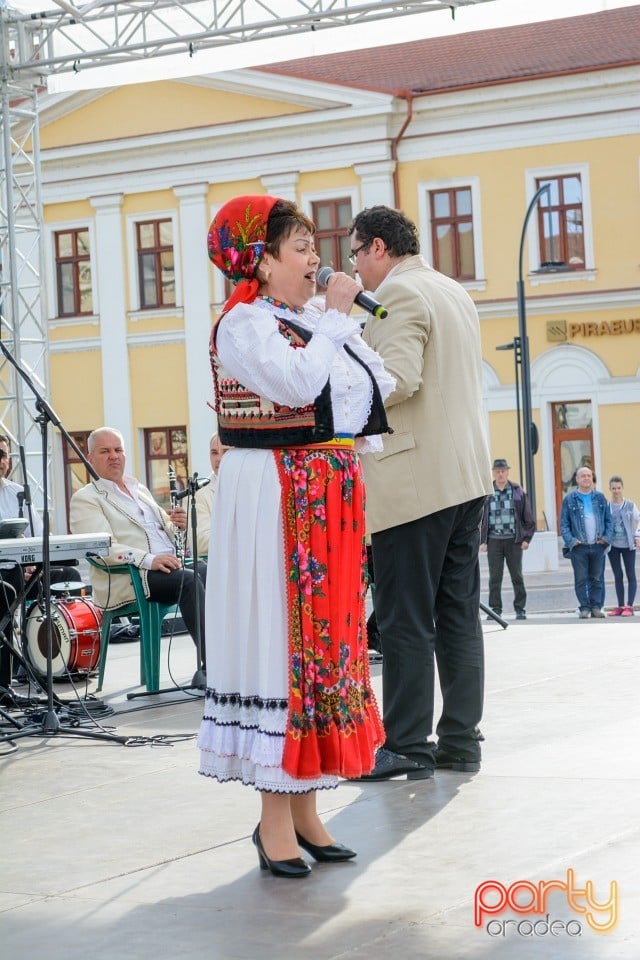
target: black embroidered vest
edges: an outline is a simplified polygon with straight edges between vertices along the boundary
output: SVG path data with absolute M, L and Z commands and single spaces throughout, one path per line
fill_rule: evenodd
M 334 438 L 334 430 L 329 379 L 313 404 L 296 408 L 278 404 L 249 390 L 224 370 L 215 348 L 215 326 L 211 339 L 210 355 L 214 389 L 214 408 L 218 417 L 218 433 L 222 444 L 236 447 L 271 448 L 321 443 Z M 372 383 L 373 395 L 370 415 L 360 435 L 365 436 L 390 432 L 379 387 L 369 368 L 349 346 L 344 345 L 347 354 L 365 369 Z M 279 331 L 288 341 L 292 349 L 304 349 L 312 336 L 312 332 L 284 318 L 276 317 Z

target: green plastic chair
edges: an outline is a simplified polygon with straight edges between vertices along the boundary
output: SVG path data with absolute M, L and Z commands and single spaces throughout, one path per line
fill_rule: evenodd
M 103 610 L 97 693 L 102 689 L 111 625 L 114 619 L 125 616 L 135 616 L 139 619 L 140 633 L 140 684 L 145 684 L 148 691 L 159 690 L 159 683 L 162 623 L 165 616 L 176 609 L 174 604 L 167 604 L 146 599 L 139 569 L 131 564 L 109 565 L 109 573 L 116 575 L 128 575 L 132 581 L 135 597 L 135 601 L 113 610 Z M 88 558 L 90 564 L 98 569 L 104 570 L 105 566 Z

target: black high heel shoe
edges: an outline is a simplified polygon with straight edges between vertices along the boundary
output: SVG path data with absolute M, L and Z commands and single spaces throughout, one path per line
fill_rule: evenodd
M 308 841 L 296 831 L 296 838 L 300 846 L 315 858 L 315 860 L 321 862 L 337 862 L 349 860 L 355 857 L 357 853 L 340 843 L 335 843 L 322 846 L 315 845 Z
M 270 859 L 267 855 L 262 844 L 259 831 L 260 823 L 254 830 L 252 839 L 258 851 L 260 870 L 269 870 L 274 876 L 286 878 L 300 878 L 306 876 L 311 872 L 311 867 L 301 857 L 282 861 L 275 861 Z

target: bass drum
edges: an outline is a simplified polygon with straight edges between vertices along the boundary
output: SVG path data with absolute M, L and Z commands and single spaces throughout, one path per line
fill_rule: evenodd
M 100 633 L 102 614 L 94 602 L 86 598 L 71 598 L 51 601 L 52 676 L 57 679 L 72 674 L 89 674 L 97 668 L 100 651 Z M 36 672 L 44 678 L 47 674 L 45 613 L 43 607 L 38 603 L 33 606 L 27 615 L 26 632 L 27 655 Z

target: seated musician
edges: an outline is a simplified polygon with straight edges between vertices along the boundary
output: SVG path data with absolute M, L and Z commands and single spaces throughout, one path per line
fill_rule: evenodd
M 4 560 L 0 565 L 0 624 L 6 619 L 2 632 L 6 642 L 0 642 L 0 687 L 5 689 L 10 686 L 15 663 L 10 651 L 13 641 L 12 609 L 23 599 L 27 602 L 37 600 L 42 587 L 40 578 L 34 575 L 41 570 L 40 565 L 24 566 Z M 24 488 L 9 478 L 13 467 L 9 437 L 0 434 L 0 519 L 14 519 L 24 514 Z M 50 583 L 57 583 L 70 581 L 81 582 L 81 575 L 73 566 L 54 564 L 50 570 Z M 30 525 L 26 531 L 26 536 L 41 537 L 43 532 L 42 519 L 36 509 L 32 507 L 30 515 Z M 16 676 L 22 678 L 21 667 Z
M 209 442 L 209 452 L 212 471 L 209 477 L 210 483 L 196 492 L 197 546 L 199 556 L 207 556 L 209 551 L 209 544 L 212 508 L 220 462 L 224 454 L 229 448 L 221 443 L 218 434 L 214 432 Z
M 117 429 L 102 427 L 90 433 L 87 443 L 88 459 L 99 477 L 76 492 L 70 500 L 70 526 L 73 534 L 109 533 L 112 539 L 109 555 L 103 558 L 105 569 L 91 568 L 91 578 L 96 602 L 105 609 L 114 610 L 134 601 L 134 593 L 130 578 L 121 576 L 109 576 L 108 565 L 132 564 L 140 569 L 145 595 L 151 600 L 178 605 L 188 631 L 195 640 L 196 632 L 195 607 L 196 589 L 199 593 L 201 650 L 204 658 L 204 587 L 206 576 L 206 564 L 198 563 L 198 577 L 192 568 L 184 568 L 176 553 L 175 539 L 177 531 L 186 529 L 187 516 L 185 509 L 177 508 L 166 513 L 155 501 L 150 491 L 135 478 L 125 475 L 126 456 L 122 434 Z

